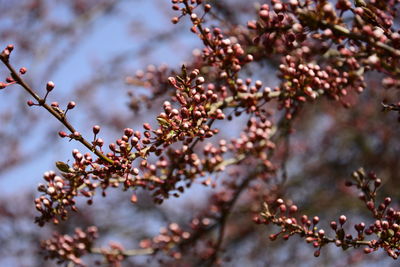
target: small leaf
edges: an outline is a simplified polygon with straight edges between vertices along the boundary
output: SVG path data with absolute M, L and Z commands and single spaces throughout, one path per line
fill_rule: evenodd
M 387 234 L 388 232 L 389 237 L 393 237 L 395 233 L 394 232 L 392 229 L 388 229 Z
M 56 164 L 56 166 L 60 171 L 69 173 L 70 171 L 71 173 L 69 165 L 61 161 L 58 161 L 54 164 Z
M 167 126 L 171 124 L 166 120 L 160 117 L 157 117 L 157 119 L 158 123 L 162 126 Z
M 172 130 L 167 134 L 166 139 L 167 140 L 168 140 L 174 137 L 175 135 L 175 131 Z

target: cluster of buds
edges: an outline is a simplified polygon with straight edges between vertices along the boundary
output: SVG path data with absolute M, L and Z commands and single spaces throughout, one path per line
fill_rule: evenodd
M 212 105 L 216 103 L 219 99 L 218 94 L 213 90 L 214 86 L 204 86 L 205 81 L 204 77 L 200 76 L 199 70 L 195 69 L 188 74 L 186 73 L 186 69 L 183 65 L 181 76 L 171 77 L 169 79 L 170 84 L 175 87 L 176 91 L 174 98 L 180 105 L 179 109 L 173 107 L 169 101 L 164 102 L 163 106 L 164 110 L 157 118 L 160 127 L 154 131 L 157 141 L 166 145 L 180 141 L 186 140 L 185 143 L 189 143 L 196 137 L 202 139 L 211 137 L 217 132 L 204 125 L 209 120 L 221 120 L 226 118 L 221 109 L 212 110 Z
M 257 80 L 253 83 L 252 79 L 248 78 L 244 80 L 239 78 L 231 82 L 230 85 L 236 93 L 235 97 L 230 97 L 225 99 L 225 103 L 229 103 L 228 106 L 234 106 L 234 110 L 233 115 L 239 116 L 243 113 L 251 114 L 256 116 L 265 121 L 267 117 L 271 115 L 269 110 L 267 110 L 262 106 L 266 103 L 270 101 L 274 98 L 278 98 L 281 93 L 278 89 L 272 90 L 268 87 L 263 87 L 263 83 L 259 80 Z M 232 120 L 232 115 L 229 115 L 228 120 Z
M 301 6 L 297 0 L 290 1 L 286 3 L 278 0 L 269 5 L 265 4 L 260 7 L 258 20 L 249 21 L 247 26 L 251 30 L 256 30 L 257 34 L 254 40 L 257 45 L 261 41 L 266 49 L 274 55 L 278 53 L 287 54 L 297 48 L 320 51 L 329 49 L 328 42 L 339 44 L 336 49 L 341 53 L 343 43 L 347 42 L 353 47 L 352 53 L 355 58 L 362 58 L 367 55 L 365 62 L 367 71 L 371 67 L 377 70 L 398 74 L 395 57 L 400 56 L 400 36 L 398 32 L 392 32 L 389 28 L 393 25 L 394 7 L 395 3 L 390 1 L 383 3 L 378 2 L 366 3 L 362 1 L 357 1 L 355 9 L 351 7 L 351 1 L 338 1 L 335 8 L 342 13 L 337 14 L 334 6 L 328 1 L 307 1 Z M 341 16 L 347 9 L 354 13 L 352 24 L 344 21 Z M 264 51 L 254 52 L 256 58 L 265 57 Z M 360 41 L 370 44 L 365 47 Z M 336 47 L 331 46 L 332 50 Z
M 156 236 L 151 239 L 145 239 L 140 242 L 140 247 L 144 249 L 148 249 L 150 248 L 154 250 L 160 250 L 165 252 L 173 258 L 178 260 L 182 258 L 182 253 L 173 249 L 178 244 L 183 243 L 191 238 L 191 234 L 189 232 L 185 231 L 176 223 L 172 223 L 167 227 L 160 229 L 160 234 Z
M 271 121 L 267 120 L 260 121 L 253 117 L 248 121 L 246 130 L 240 135 L 240 138 L 234 139 L 232 141 L 232 149 L 235 153 L 239 154 L 243 154 L 247 156 L 252 156 L 262 161 L 267 169 L 273 169 L 273 165 L 270 161 L 268 156 L 268 152 L 275 149 L 275 145 L 270 139 L 274 132 Z
M 272 8 L 267 4 L 262 5 L 258 13 L 259 19 L 250 21 L 247 24 L 248 29 L 256 31 L 256 37 L 252 40 L 256 44 L 261 43 L 264 50 L 263 55 L 266 51 L 268 54 L 273 53 L 282 53 L 291 50 L 303 42 L 305 38 L 305 34 L 303 32 L 303 27 L 297 23 L 292 15 L 285 11 L 290 7 L 286 4 L 279 1 L 274 1 L 274 4 Z M 292 5 L 290 6 L 294 7 L 296 6 Z
M 232 160 L 224 160 L 223 155 L 228 150 L 226 142 L 223 140 L 219 142 L 219 147 L 215 147 L 210 143 L 206 144 L 203 150 L 203 158 L 191 151 L 188 145 L 183 145 L 181 149 L 169 149 L 164 153 L 166 154 L 159 157 L 156 162 L 151 163 L 147 160 L 143 160 L 140 164 L 140 168 L 142 171 L 141 179 L 154 181 L 158 186 L 149 187 L 149 189 L 154 191 L 153 196 L 156 203 L 161 204 L 166 197 L 167 199 L 170 195 L 177 197 L 185 191 L 185 187 L 190 187 L 197 177 L 203 177 L 208 173 L 215 173 L 221 171 L 223 171 L 226 166 L 233 164 L 238 161 Z M 206 186 L 209 183 L 205 182 Z
M 344 105 L 348 104 L 342 99 L 351 92 L 361 93 L 365 87 L 364 79 L 362 70 L 358 64 L 354 65 L 355 63 L 354 58 L 343 59 L 344 61 L 337 61 L 335 65 L 321 66 L 314 63 L 304 63 L 292 56 L 287 55 L 279 67 L 280 72 L 279 76 L 282 80 L 280 87 L 282 94 L 280 95 L 282 107 L 289 111 L 290 109 L 295 108 L 300 103 L 306 102 L 309 99 L 313 100 L 322 95 L 326 95 L 330 98 L 336 101 L 341 101 Z
M 175 24 L 178 23 L 181 18 L 187 15 L 189 15 L 191 20 L 192 21 L 194 25 L 200 24 L 204 15 L 200 17 L 198 14 L 194 13 L 194 10 L 202 5 L 205 1 L 201 0 L 171 0 L 172 4 L 172 8 L 174 11 L 178 11 L 181 13 L 179 16 L 171 18 L 171 22 Z M 211 10 L 211 5 L 207 3 L 208 4 L 204 4 L 203 13 L 205 14 Z M 192 32 L 196 32 L 196 27 L 192 28 Z
M 123 261 L 129 256 L 153 254 L 155 250 L 151 248 L 143 249 L 136 249 L 126 250 L 121 244 L 114 242 L 109 242 L 109 247 L 98 248 L 93 246 L 96 239 L 98 239 L 98 231 L 95 226 L 91 226 L 84 231 L 76 227 L 74 236 L 66 235 L 62 235 L 58 233 L 54 233 L 52 239 L 41 241 L 41 246 L 45 259 L 56 259 L 58 264 L 60 264 L 65 262 L 72 263 L 77 266 L 89 266 L 82 259 L 83 256 L 90 254 L 102 255 L 103 259 L 94 261 L 95 265 L 99 265 L 106 264 L 110 266 L 120 267 Z
M 59 222 L 58 216 L 64 220 L 67 218 L 68 212 L 68 208 L 73 210 L 77 210 L 75 203 L 74 196 L 76 193 L 76 191 L 66 186 L 66 180 L 59 176 L 57 176 L 55 172 L 49 171 L 44 174 L 44 178 L 47 182 L 47 185 L 41 184 L 38 187 L 38 191 L 43 193 L 43 195 L 35 199 L 35 205 L 37 210 L 41 213 L 40 217 L 36 218 L 36 222 L 42 227 L 46 221 L 52 220 L 56 224 L 60 223 Z
M 123 183 L 125 190 L 130 188 L 143 187 L 153 191 L 156 203 L 161 203 L 163 198 L 168 197 L 171 191 L 177 190 L 174 195 L 184 191 L 183 186 L 176 186 L 183 176 L 188 182 L 187 187 L 197 175 L 204 175 L 205 171 L 223 170 L 224 166 L 221 155 L 208 159 L 200 160 L 196 154 L 191 152 L 190 144 L 195 140 L 201 140 L 209 138 L 218 133 L 218 129 L 211 129 L 210 125 L 214 120 L 226 118 L 222 111 L 218 108 L 221 91 L 211 84 L 205 87 L 203 77 L 199 76 L 197 68 L 188 74 L 183 66 L 181 75 L 169 79 L 170 83 L 176 90 L 174 100 L 180 104 L 180 109 L 173 108 L 170 102 L 164 102 L 164 112 L 157 117 L 159 127 L 155 131 L 147 122 L 143 126 L 145 130 L 143 133 L 126 128 L 122 137 L 109 145 L 110 152 L 104 155 L 114 163 L 106 163 L 99 158 L 94 160 L 90 153 L 83 154 L 76 150 L 72 153 L 75 160 L 71 167 L 65 163 L 59 162 L 57 166 L 62 173 L 62 178 L 53 173 L 49 179 L 45 178 L 48 184 L 39 186 L 39 191 L 45 193 L 36 200 L 37 209 L 43 214 L 36 221 L 41 225 L 50 220 L 58 224 L 58 216 L 65 221 L 69 209 L 76 210 L 74 197 L 79 196 L 85 196 L 90 204 L 97 188 L 101 188 L 104 196 L 108 186 L 117 187 Z M 100 130 L 99 126 L 93 126 L 94 140 L 91 145 L 102 153 L 104 141 L 96 136 Z M 179 141 L 185 141 L 182 150 L 167 149 L 166 157 L 162 155 L 166 147 Z M 154 165 L 145 160 L 151 152 L 160 157 Z M 134 167 L 133 161 L 138 158 L 144 159 L 140 164 L 143 174 L 139 176 L 139 169 Z M 60 131 L 60 137 L 80 138 L 80 133 L 74 132 L 72 136 Z
M 110 242 L 109 244 L 110 248 L 103 248 L 98 251 L 100 252 L 103 256 L 106 262 L 109 266 L 114 266 L 118 267 L 121 266 L 121 262 L 126 258 L 125 251 L 124 247 L 120 244 L 115 242 Z
M 223 163 L 224 161 L 223 155 L 228 151 L 227 143 L 225 139 L 220 139 L 217 147 L 211 143 L 207 143 L 203 148 L 203 151 L 204 159 L 202 160 L 203 170 L 212 173 L 210 172 L 215 172 L 222 171 L 225 169 L 225 165 L 220 163 Z
M 133 165 L 133 161 L 138 158 L 144 159 L 140 165 L 144 169 L 148 168 L 155 172 L 156 166 L 151 164 L 147 164 L 146 158 L 150 153 L 154 153 L 159 156 L 162 152 L 151 139 L 151 126 L 145 122 L 144 126 L 145 130 L 143 134 L 127 127 L 124 131 L 124 135 L 109 145 L 110 152 L 105 155 L 114 162 L 111 164 L 106 163 L 99 158 L 94 160 L 90 153 L 82 154 L 77 149 L 73 150 L 72 154 L 75 160 L 70 168 L 68 164 L 61 162 L 57 162 L 56 166 L 62 173 L 62 178 L 53 172 L 45 173 L 45 179 L 49 184 L 39 186 L 39 191 L 45 193 L 36 200 L 37 208 L 43 215 L 36 219 L 40 225 L 52 219 L 54 223 L 58 223 L 57 217 L 61 217 L 64 221 L 67 217 L 68 209 L 76 210 L 74 198 L 78 196 L 82 196 L 88 198 L 88 204 L 92 204 L 92 199 L 97 188 L 101 188 L 103 196 L 105 196 L 107 187 L 118 187 L 121 183 L 125 189 L 141 187 L 151 190 L 165 183 L 161 180 L 145 174 L 139 177 L 139 169 Z M 101 151 L 105 141 L 96 137 L 101 128 L 97 125 L 93 127 L 94 139 L 92 143 L 94 147 L 98 147 Z
M 395 15 L 394 6 L 394 1 L 385 1 L 385 3 L 377 3 L 376 1 L 372 1 L 368 3 L 363 0 L 356 1 L 356 7 L 352 11 L 356 17 L 354 18 L 356 27 L 362 28 L 364 26 L 373 27 L 379 29 L 383 32 L 390 34 L 390 28 L 394 22 L 393 20 Z M 384 39 L 381 41 L 385 41 Z
M 74 161 L 71 166 L 63 162 L 57 162 L 56 166 L 62 174 L 60 177 L 53 172 L 45 172 L 44 178 L 48 184 L 39 186 L 38 190 L 44 194 L 35 200 L 36 208 L 41 212 L 41 216 L 36 219 L 40 226 L 51 220 L 55 223 L 59 222 L 59 217 L 63 220 L 67 219 L 69 209 L 76 211 L 75 200 L 76 196 L 82 196 L 88 199 L 88 204 L 92 204 L 94 194 L 99 187 L 102 191 L 103 196 L 105 196 L 107 187 L 118 187 L 121 183 L 125 189 L 131 188 L 151 186 L 155 182 L 151 180 L 142 180 L 138 175 L 140 170 L 134 167 L 132 163 L 137 157 L 146 157 L 148 153 L 157 151 L 151 149 L 153 146 L 148 147 L 144 145 L 150 142 L 145 137 L 142 141 L 142 134 L 138 131 L 134 132 L 131 128 L 126 128 L 122 137 L 109 145 L 111 152 L 107 153 L 107 157 L 113 161 L 113 164 L 105 162 L 100 158 L 93 159 L 90 153 L 83 154 L 76 149 L 72 150 Z M 93 130 L 94 136 L 93 147 L 98 147 L 101 152 L 104 141 L 100 138 L 96 138 L 101 128 L 94 125 Z
M 38 191 L 44 194 L 35 199 L 36 209 L 41 212 L 41 216 L 36 218 L 36 222 L 42 227 L 45 222 L 52 221 L 56 224 L 59 224 L 59 219 L 66 220 L 68 216 L 68 210 L 78 211 L 75 205 L 75 197 L 80 196 L 88 197 L 88 204 L 91 204 L 96 189 L 100 184 L 103 190 L 109 186 L 110 182 L 109 177 L 112 177 L 112 173 L 119 172 L 114 169 L 106 166 L 102 168 L 98 162 L 101 159 L 93 160 L 90 153 L 83 154 L 76 149 L 71 152 L 75 161 L 71 166 L 63 162 L 57 162 L 56 165 L 62 175 L 57 175 L 52 171 L 46 172 L 43 177 L 47 183 L 38 185 Z M 88 166 L 92 169 L 87 170 Z
M 160 234 L 150 239 L 145 239 L 140 242 L 141 249 L 150 249 L 154 251 L 159 251 L 170 257 L 177 262 L 181 263 L 186 254 L 186 252 L 192 256 L 199 257 L 203 260 L 210 260 L 216 251 L 215 243 L 211 240 L 205 241 L 201 238 L 208 235 L 213 232 L 212 231 L 220 222 L 217 218 L 222 216 L 222 206 L 231 200 L 232 196 L 224 196 L 222 200 L 220 196 L 218 200 L 213 197 L 213 201 L 209 209 L 204 211 L 201 217 L 196 217 L 191 220 L 188 226 L 190 230 L 186 231 L 176 223 L 172 223 L 167 227 L 160 228 Z M 216 197 L 221 194 L 215 194 Z M 222 193 L 223 196 L 226 193 Z
M 261 217 L 255 217 L 254 220 L 257 224 L 274 224 L 282 229 L 277 233 L 271 234 L 269 237 L 272 242 L 277 239 L 281 234 L 284 240 L 288 240 L 291 236 L 298 235 L 305 239 L 306 243 L 312 243 L 313 247 L 317 249 L 314 253 L 314 256 L 318 257 L 322 247 L 329 243 L 334 243 L 338 246 L 346 249 L 349 247 L 357 247 L 363 243 L 356 242 L 360 240 L 353 239 L 351 235 L 345 235 L 342 226 L 346 220 L 346 218 L 343 214 L 339 219 L 340 223 L 340 229 L 337 228 L 337 223 L 333 221 L 330 226 L 336 231 L 336 238 L 331 238 L 327 236 L 324 229 L 318 229 L 317 225 L 320 221 L 319 217 L 315 216 L 311 219 L 306 215 L 301 215 L 299 219 L 297 218 L 296 214 L 298 210 L 297 206 L 292 204 L 288 206 L 282 199 L 278 199 L 273 203 L 270 204 L 264 203 L 264 210 L 261 214 Z
M 124 129 L 124 135 L 109 145 L 110 152 L 103 153 L 104 141 L 98 137 L 101 128 L 97 125 L 93 127 L 94 138 L 91 145 L 111 160 L 112 164 L 103 161 L 99 158 L 94 160 L 90 153 L 83 154 L 76 150 L 72 153 L 75 160 L 71 167 L 66 163 L 58 162 L 57 167 L 62 173 L 63 178 L 52 173 L 50 180 L 45 178 L 48 184 L 39 186 L 39 191 L 45 193 L 36 200 L 37 209 L 43 214 L 36 221 L 41 225 L 48 221 L 58 222 L 58 218 L 65 220 L 70 209 L 76 212 L 75 199 L 78 195 L 88 199 L 88 204 L 92 204 L 96 190 L 100 188 L 104 197 L 108 187 L 118 187 L 121 183 L 125 190 L 141 187 L 153 191 L 154 202 L 160 204 L 171 195 L 177 197 L 184 192 L 184 186 L 189 187 L 196 177 L 200 177 L 208 173 L 218 172 L 224 170 L 226 166 L 240 162 L 247 155 L 255 154 L 263 159 L 266 165 L 271 166 L 264 150 L 272 149 L 273 145 L 268 139 L 271 134 L 271 122 L 265 119 L 264 110 L 257 108 L 261 100 L 269 100 L 270 91 L 259 92 L 262 88 L 262 82 L 256 81 L 254 86 L 251 86 L 251 80 L 246 78 L 246 84 L 237 78 L 235 85 L 238 91 L 237 105 L 261 118 L 260 123 L 253 119 L 249 122 L 249 132 L 237 140 L 233 140 L 229 150 L 238 155 L 229 160 L 224 160 L 222 156 L 227 150 L 226 144 L 221 142 L 218 150 L 211 148 L 203 153 L 205 158 L 201 158 L 191 150 L 197 142 L 213 136 L 218 133 L 218 129 L 211 129 L 212 122 L 217 119 L 224 119 L 225 115 L 220 108 L 226 101 L 220 100 L 226 92 L 223 87 L 217 87 L 212 84 L 205 85 L 205 81 L 196 68 L 189 73 L 183 65 L 181 76 L 169 77 L 169 81 L 176 91 L 173 100 L 179 104 L 180 108 L 174 108 L 170 102 L 166 101 L 163 106 L 164 110 L 157 118 L 160 127 L 154 129 L 147 123 L 143 124 L 144 132 L 135 131 L 129 128 Z M 183 145 L 181 149 L 170 149 L 170 145 L 183 140 Z M 73 133 L 72 137 L 61 131 L 60 137 L 80 138 L 80 133 Z M 158 160 L 153 163 L 147 159 L 150 154 L 157 156 Z M 133 162 L 139 158 L 143 159 L 136 168 Z M 136 197 L 134 193 L 132 202 L 136 202 Z M 54 187 L 55 182 L 60 187 Z M 52 181 L 56 176 L 57 182 Z M 180 183 L 185 180 L 185 184 Z
M 203 149 L 203 157 L 195 153 L 191 150 L 190 143 L 184 143 L 181 149 L 168 149 L 164 155 L 160 156 L 158 160 L 152 164 L 145 160 L 139 165 L 143 170 L 142 179 L 156 181 L 161 185 L 155 190 L 153 195 L 158 198 L 157 202 L 161 203 L 163 198 L 167 197 L 172 193 L 175 197 L 184 192 L 184 188 L 181 182 L 184 181 L 186 187 L 190 187 L 196 177 L 204 177 L 207 173 L 211 174 L 224 171 L 226 167 L 234 164 L 238 164 L 244 159 L 251 156 L 261 160 L 268 171 L 272 170 L 273 166 L 268 157 L 269 152 L 275 148 L 275 144 L 270 139 L 274 133 L 271 121 L 266 119 L 263 113 L 249 120 L 247 129 L 242 133 L 240 138 L 232 139 L 229 143 L 224 140 L 219 140 L 218 147 L 208 142 Z M 230 151 L 234 157 L 226 160 L 223 155 Z M 205 135 L 209 129 L 209 125 L 202 125 Z M 210 184 L 208 181 L 204 184 Z
M 204 14 L 201 18 L 194 12 L 196 8 L 202 4 L 203 0 L 190 1 L 186 0 L 178 1 L 173 0 L 173 9 L 181 12 L 181 16 L 172 18 L 172 23 L 177 23 L 182 16 L 190 15 L 191 19 L 193 25 L 191 29 L 192 32 L 198 34 L 205 45 L 203 52 L 203 61 L 209 66 L 217 67 L 219 76 L 219 78 L 230 80 L 241 70 L 242 66 L 252 61 L 253 61 L 253 56 L 247 53 L 235 39 L 226 38 L 222 33 L 221 29 L 217 28 L 210 29 L 202 25 L 204 21 L 204 15 L 212 9 L 211 4 L 204 4 Z M 183 8 L 179 6 L 178 3 L 183 4 Z
M 346 181 L 346 186 L 353 186 L 357 187 L 357 189 L 361 191 L 359 198 L 364 201 L 367 207 L 372 213 L 375 218 L 380 219 L 385 216 L 386 208 L 391 202 L 390 198 L 386 198 L 384 202 L 376 208 L 375 202 L 376 202 L 377 191 L 382 184 L 382 180 L 376 176 L 376 174 L 372 172 L 366 173 L 364 169 L 361 168 L 356 171 L 352 173 L 352 180 Z
M 398 245 L 400 240 L 400 211 L 390 207 L 391 202 L 391 198 L 387 197 L 377 206 L 375 202 L 376 192 L 382 181 L 372 173 L 366 174 L 362 168 L 352 174 L 352 176 L 355 182 L 347 182 L 346 186 L 357 186 L 363 193 L 359 198 L 365 202 L 367 208 L 371 211 L 375 222 L 368 226 L 363 222 L 358 223 L 353 226 L 358 235 L 354 236 L 347 233 L 343 227 L 347 220 L 346 216 L 341 215 L 338 220 L 330 222 L 330 227 L 335 233 L 334 237 L 329 237 L 326 233 L 324 229 L 318 229 L 319 217 L 315 216 L 310 220 L 307 215 L 295 216 L 298 210 L 297 206 L 292 204 L 288 206 L 282 199 L 278 199 L 273 203 L 265 203 L 265 207 L 260 217 L 255 218 L 255 223 L 266 224 L 271 223 L 280 227 L 281 231 L 275 234 L 270 235 L 270 240 L 275 240 L 279 235 L 283 235 L 283 239 L 287 240 L 294 235 L 300 235 L 307 243 L 311 243 L 317 249 L 314 254 L 317 258 L 320 254 L 320 249 L 328 243 L 333 243 L 337 246 L 345 250 L 351 247 L 355 248 L 364 247 L 364 252 L 369 253 L 382 249 L 393 259 L 397 259 L 400 254 L 400 250 Z M 376 238 L 366 239 L 374 234 Z
M 81 259 L 82 256 L 89 253 L 93 245 L 93 243 L 98 236 L 98 231 L 96 227 L 92 226 L 83 231 L 79 228 L 75 229 L 75 233 L 73 236 L 67 235 L 62 235 L 55 233 L 51 239 L 42 241 L 41 246 L 44 252 L 46 259 L 57 259 L 59 263 L 68 262 L 72 262 L 79 266 L 86 266 Z
M 348 1 L 338 1 L 336 7 L 342 14 L 349 9 L 353 14 L 353 20 L 348 20 L 344 21 L 341 17 L 337 15 L 333 8 L 330 8 L 335 19 L 334 21 L 319 16 L 320 12 L 318 5 L 300 9 L 296 11 L 300 24 L 315 31 L 314 37 L 318 40 L 330 40 L 338 44 L 337 50 L 340 52 L 345 41 L 353 46 L 352 52 L 356 58 L 362 58 L 368 55 L 365 61 L 368 69 L 371 65 L 373 69 L 397 75 L 398 71 L 395 63 L 400 55 L 399 46 L 400 48 L 400 36 L 398 32 L 394 32 L 390 29 L 393 24 L 395 13 L 395 1 L 386 1 L 382 2 L 374 1 L 368 2 L 361 0 L 355 2 L 355 8 L 351 8 L 351 3 Z M 322 34 L 316 31 L 323 30 Z M 364 42 L 369 45 L 363 45 Z M 326 3 L 330 2 L 321 1 Z
M 246 53 L 245 49 L 234 39 L 226 38 L 222 33 L 221 29 L 217 28 L 209 29 L 204 27 L 204 32 L 209 43 L 206 48 L 203 49 L 203 59 L 207 64 L 207 65 L 216 67 L 221 70 L 222 70 L 219 74 L 219 78 L 224 79 L 232 78 L 241 70 L 242 66 L 254 60 L 251 54 Z

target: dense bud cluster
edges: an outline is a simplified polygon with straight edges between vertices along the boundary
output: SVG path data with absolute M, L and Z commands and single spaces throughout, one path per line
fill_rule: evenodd
M 247 27 L 251 30 L 256 30 L 257 34 L 253 41 L 255 43 L 261 43 L 266 53 L 272 53 L 270 52 L 281 53 L 291 50 L 305 39 L 306 36 L 303 32 L 303 26 L 296 22 L 295 18 L 290 13 L 286 12 L 286 8 L 295 9 L 298 4 L 289 6 L 280 2 L 276 2 L 272 7 L 267 4 L 262 5 L 259 10 L 259 21 L 252 20 L 247 23 Z
M 335 234 L 332 238 L 327 234 L 325 230 L 316 228 L 320 218 L 316 217 L 309 219 L 307 215 L 296 216 L 297 211 L 297 207 L 293 205 L 287 207 L 282 199 L 278 199 L 273 203 L 265 203 L 265 208 L 260 218 L 256 218 L 257 223 L 267 224 L 271 223 L 281 228 L 280 232 L 270 235 L 270 240 L 276 240 L 279 235 L 284 239 L 288 239 L 294 235 L 300 235 L 307 243 L 311 243 L 317 249 L 314 254 L 317 258 L 320 254 L 321 248 L 329 243 L 333 243 L 344 250 L 353 247 L 355 248 L 364 247 L 364 253 L 370 253 L 379 249 L 384 249 L 391 258 L 396 259 L 400 256 L 400 250 L 398 245 L 400 240 L 400 211 L 389 206 L 392 201 L 390 197 L 386 197 L 383 202 L 376 206 L 376 193 L 377 189 L 381 184 L 381 180 L 372 173 L 367 174 L 361 169 L 353 173 L 352 177 L 354 181 L 347 182 L 348 186 L 355 186 L 362 191 L 360 199 L 365 202 L 366 206 L 371 212 L 376 221 L 368 226 L 363 222 L 355 224 L 356 236 L 347 233 L 343 226 L 347 221 L 346 216 L 341 215 L 338 220 L 330 222 L 330 226 Z
M 140 246 L 145 249 L 161 250 L 164 251 L 172 257 L 179 260 L 183 255 L 179 252 L 171 250 L 171 247 L 173 247 L 180 243 L 183 243 L 191 238 L 191 234 L 188 232 L 183 230 L 179 225 L 175 223 L 171 223 L 167 228 L 163 228 L 160 230 L 160 234 L 152 238 L 151 240 L 147 239 L 141 241 Z
M 303 53 L 299 53 L 296 58 L 291 56 L 286 56 L 283 63 L 279 67 L 280 72 L 279 76 L 282 78 L 283 82 L 280 87 L 282 91 L 280 98 L 284 99 L 281 106 L 286 109 L 289 114 L 291 109 L 296 109 L 298 105 L 307 101 L 315 99 L 320 96 L 326 95 L 331 99 L 342 102 L 346 107 L 348 104 L 344 98 L 351 92 L 362 93 L 365 87 L 363 71 L 354 58 L 348 58 L 344 61 L 330 62 L 332 64 L 322 68 L 319 64 L 301 62 L 301 59 L 305 57 Z M 335 64 L 339 68 L 334 68 Z
M 44 249 L 45 258 L 53 259 L 57 259 L 59 263 L 72 262 L 78 266 L 85 266 L 80 258 L 83 255 L 89 253 L 92 247 L 94 240 L 97 239 L 98 229 L 95 227 L 89 227 L 84 231 L 78 228 L 75 230 L 75 234 L 73 236 L 67 235 L 61 235 L 56 232 L 51 239 L 43 241 L 40 246 Z

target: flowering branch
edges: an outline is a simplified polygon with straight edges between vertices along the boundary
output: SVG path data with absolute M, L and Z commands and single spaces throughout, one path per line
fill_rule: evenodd
M 281 231 L 275 234 L 270 235 L 270 240 L 276 240 L 279 235 L 283 235 L 285 241 L 294 235 L 298 235 L 305 239 L 307 243 L 312 243 L 316 249 L 314 256 L 318 257 L 322 247 L 329 243 L 333 243 L 337 246 L 345 250 L 351 247 L 356 248 L 363 246 L 366 254 L 382 249 L 386 251 L 388 255 L 394 259 L 398 258 L 400 254 L 400 211 L 389 207 L 392 201 L 390 197 L 386 197 L 383 202 L 376 207 L 376 192 L 382 181 L 373 173 L 366 174 L 364 170 L 361 168 L 352 174 L 353 181 L 347 181 L 346 186 L 355 186 L 360 189 L 363 193 L 359 198 L 363 201 L 375 220 L 368 228 L 364 222 L 353 225 L 358 235 L 355 237 L 346 233 L 343 227 L 347 220 L 346 216 L 342 215 L 339 218 L 339 224 L 335 221 L 330 222 L 330 226 L 335 233 L 335 237 L 327 237 L 325 230 L 316 228 L 320 220 L 316 215 L 311 221 L 306 215 L 302 215 L 299 220 L 295 215 L 298 210 L 297 205 L 291 205 L 288 207 L 282 199 L 277 199 L 275 203 L 264 203 L 264 210 L 261 214 L 261 218 L 257 218 L 256 222 L 262 224 L 267 224 L 271 223 L 280 227 Z M 376 239 L 367 240 L 365 236 L 370 236 L 373 234 L 377 235 Z
M 75 102 L 70 102 L 66 111 L 64 112 L 58 108 L 56 104 L 51 106 L 46 103 L 46 98 L 48 94 L 54 87 L 54 83 L 50 82 L 47 85 L 47 93 L 45 98 L 41 98 L 24 80 L 21 76 L 20 73 L 23 74 L 26 72 L 26 69 L 21 69 L 19 73 L 16 71 L 9 61 L 9 57 L 13 49 L 13 45 L 9 45 L 4 49 L 0 55 L 0 59 L 10 72 L 12 80 L 23 88 L 37 101 L 37 105 L 44 108 L 53 116 L 65 126 L 71 133 L 70 138 L 76 140 L 93 152 L 100 158 L 106 162 L 113 164 L 113 161 L 107 157 L 101 152 L 92 144 L 84 138 L 82 136 L 67 120 L 66 115 L 67 111 L 75 107 Z M 35 104 L 30 101 L 28 101 L 28 105 L 35 105 Z

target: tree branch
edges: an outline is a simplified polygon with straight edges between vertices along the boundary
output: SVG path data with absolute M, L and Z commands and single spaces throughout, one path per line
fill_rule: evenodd
M 65 115 L 58 112 L 52 107 L 45 103 L 45 99 L 41 98 L 24 80 L 9 62 L 9 58 L 3 52 L 0 56 L 0 59 L 10 72 L 13 79 L 33 97 L 38 103 L 38 105 L 43 107 L 52 115 L 59 121 L 73 134 L 77 131 L 67 120 Z M 82 144 L 104 161 L 111 164 L 115 163 L 111 159 L 107 157 L 101 152 L 93 145 L 79 134 L 79 136 L 73 138 Z

